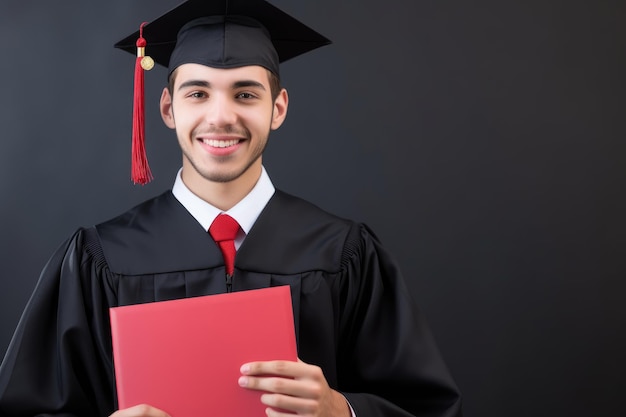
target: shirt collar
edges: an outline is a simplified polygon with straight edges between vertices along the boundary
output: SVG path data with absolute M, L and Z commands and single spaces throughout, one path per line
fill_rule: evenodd
M 248 234 L 256 220 L 275 192 L 275 188 L 272 183 L 264 167 L 262 167 L 262 171 L 258 181 L 254 187 L 242 200 L 229 210 L 225 212 L 236 220 L 245 234 Z M 181 176 L 182 168 L 178 171 L 172 191 L 176 198 L 201 225 L 207 231 L 216 217 L 223 212 L 219 209 L 203 200 L 192 192 L 184 183 Z

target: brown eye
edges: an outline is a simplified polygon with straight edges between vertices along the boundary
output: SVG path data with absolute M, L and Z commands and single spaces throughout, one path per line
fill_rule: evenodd
M 244 92 L 237 95 L 237 98 L 244 99 L 251 99 L 256 98 L 256 96 L 250 93 Z

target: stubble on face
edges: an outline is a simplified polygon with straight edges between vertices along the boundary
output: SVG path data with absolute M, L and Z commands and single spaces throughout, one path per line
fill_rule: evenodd
M 195 161 L 193 154 L 185 148 L 183 148 L 183 154 L 184 158 L 201 177 L 209 182 L 222 183 L 226 183 L 234 181 L 240 178 L 251 169 L 251 167 L 260 160 L 268 142 L 270 131 L 268 128 L 267 133 L 257 141 L 246 164 L 237 166 L 229 171 L 223 168 L 236 156 L 229 155 L 218 157 L 212 157 L 218 169 L 211 169 L 201 162 Z M 192 131 L 192 138 L 202 134 L 210 134 L 217 135 L 221 134 L 230 135 L 234 135 L 242 137 L 249 142 L 251 138 L 251 134 L 249 130 L 242 126 L 230 126 L 220 129 L 212 127 L 207 129 L 201 127 L 197 128 Z

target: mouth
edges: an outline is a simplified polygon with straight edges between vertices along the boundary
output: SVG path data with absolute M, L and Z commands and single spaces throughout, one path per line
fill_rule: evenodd
M 195 138 L 205 151 L 210 155 L 221 158 L 233 155 L 238 151 L 246 139 L 240 136 L 228 135 L 200 135 Z
M 201 139 L 201 142 L 206 145 L 210 147 L 217 148 L 226 148 L 234 146 L 240 143 L 242 139 L 230 139 L 226 140 L 210 139 Z

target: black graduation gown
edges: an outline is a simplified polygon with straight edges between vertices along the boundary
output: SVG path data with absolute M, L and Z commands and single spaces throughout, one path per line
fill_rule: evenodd
M 460 397 L 422 317 L 412 303 L 397 266 L 370 230 L 364 225 L 335 217 L 300 199 L 277 190 L 236 254 L 233 291 L 289 284 L 292 292 L 299 358 L 322 368 L 329 384 L 347 397 L 358 417 L 383 416 L 461 416 Z M 56 251 L 47 264 L 19 323 L 0 370 L 0 416 L 107 416 L 116 409 L 116 402 L 108 308 L 115 306 L 226 292 L 225 272 L 222 255 L 211 237 L 169 191 L 111 220 L 91 228 L 81 228 Z

